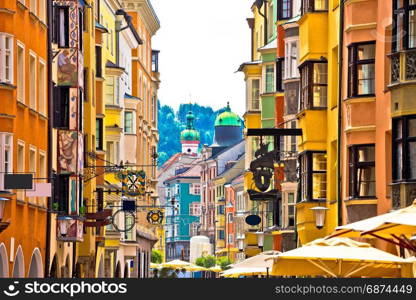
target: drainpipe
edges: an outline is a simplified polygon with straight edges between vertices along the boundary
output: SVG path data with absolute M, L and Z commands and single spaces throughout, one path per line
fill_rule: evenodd
M 339 70 L 338 95 L 339 99 L 338 100 L 338 154 L 337 152 L 338 158 L 337 170 L 338 188 L 337 194 L 338 198 L 338 225 L 342 225 L 342 187 L 341 164 L 341 142 L 342 132 L 341 128 L 342 122 L 342 94 L 343 72 L 343 56 L 344 34 L 344 0 L 340 0 L 340 21 L 339 44 Z
M 264 6 L 264 15 L 261 11 L 261 6 L 257 6 L 258 10 L 258 13 L 263 17 L 264 21 L 264 45 L 267 45 L 267 39 L 268 41 L 267 33 L 268 35 L 267 20 L 267 5 L 269 0 L 263 0 L 262 3 Z
M 54 187 L 52 164 L 52 157 L 53 155 L 52 150 L 53 110 L 53 98 L 52 67 L 52 62 L 53 56 L 51 42 L 52 44 L 52 30 L 50 30 L 52 26 L 52 1 L 48 1 L 47 8 L 47 23 L 49 30 L 47 31 L 47 55 L 48 65 L 47 70 L 48 86 L 48 90 L 47 94 L 48 98 L 48 161 L 48 180 L 52 185 L 52 192 Z M 51 234 L 51 219 L 52 201 L 53 197 L 49 197 L 48 202 L 47 216 L 46 225 L 46 238 L 45 261 L 45 267 L 44 276 L 49 279 L 50 276 L 49 268 L 50 262 Z

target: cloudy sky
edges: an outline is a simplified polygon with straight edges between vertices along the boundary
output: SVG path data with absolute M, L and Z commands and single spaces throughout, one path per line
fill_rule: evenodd
M 196 102 L 202 105 L 209 105 L 216 109 L 224 107 L 229 100 L 232 110 L 241 115 L 245 112 L 245 87 L 243 75 L 235 72 L 241 63 L 250 60 L 250 32 L 246 19 L 251 14 L 250 7 L 254 0 L 212 0 L 208 1 L 182 0 L 150 0 L 161 22 L 161 28 L 154 38 L 152 47 L 161 51 L 160 56 L 159 68 L 162 82 L 159 92 L 159 98 L 162 104 L 169 104 L 176 109 L 180 103 Z

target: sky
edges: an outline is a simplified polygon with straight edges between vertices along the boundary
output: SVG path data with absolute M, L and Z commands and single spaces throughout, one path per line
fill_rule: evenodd
M 206 106 L 211 106 L 215 110 L 225 106 L 228 100 L 232 110 L 242 116 L 245 110 L 245 88 L 244 77 L 241 72 L 235 73 L 242 62 L 250 61 L 250 31 L 246 19 L 251 13 L 251 5 L 255 0 L 174 0 L 150 0 L 161 23 L 161 28 L 156 34 L 152 41 L 152 48 L 160 50 L 159 67 L 162 82 L 158 93 L 161 104 L 167 104 L 177 109 L 179 104 L 191 102 Z

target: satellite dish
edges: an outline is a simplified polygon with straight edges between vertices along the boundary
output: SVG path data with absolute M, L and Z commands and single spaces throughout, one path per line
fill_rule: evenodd
M 248 225 L 255 226 L 260 224 L 261 222 L 261 217 L 257 215 L 250 215 L 246 217 L 245 221 Z

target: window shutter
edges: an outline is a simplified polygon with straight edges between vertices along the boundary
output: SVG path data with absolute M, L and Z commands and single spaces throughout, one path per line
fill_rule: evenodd
M 55 128 L 59 128 L 61 123 L 59 122 L 61 122 L 60 117 L 61 119 L 60 113 L 61 109 L 60 104 L 61 106 L 60 91 L 60 90 L 58 86 L 54 85 L 53 90 L 53 125 Z

